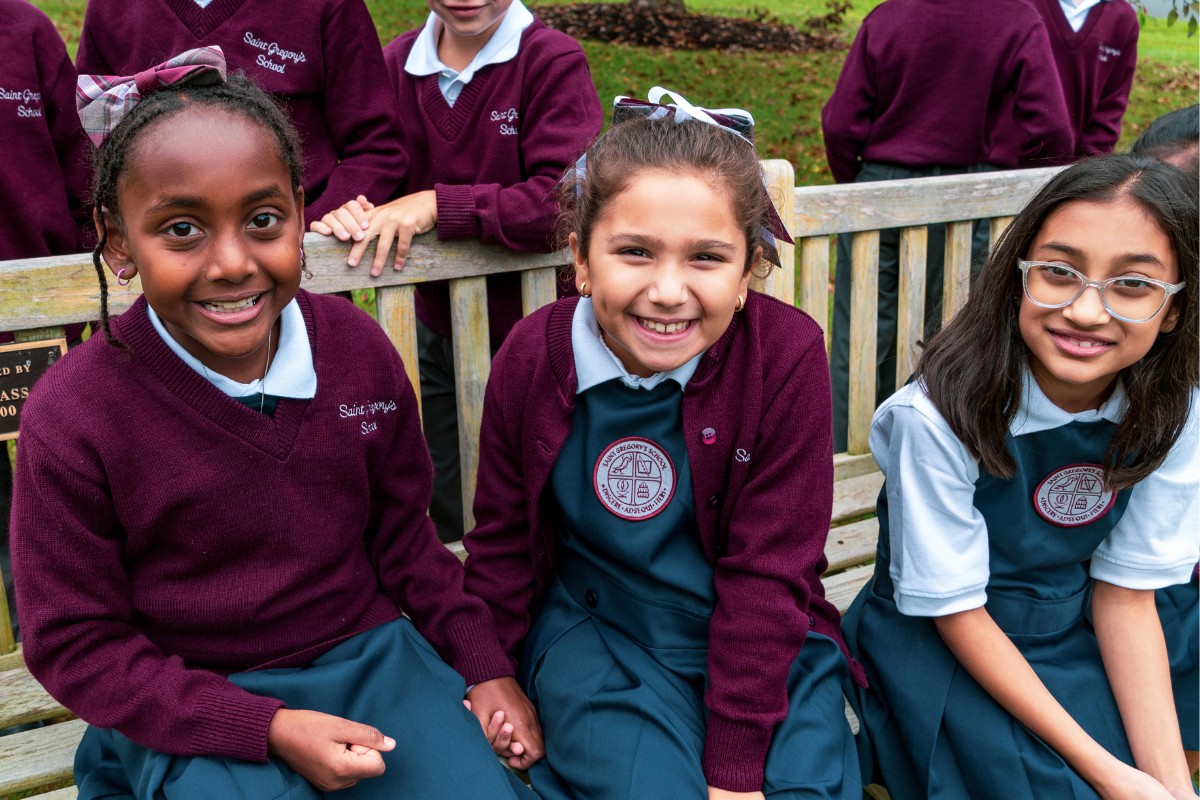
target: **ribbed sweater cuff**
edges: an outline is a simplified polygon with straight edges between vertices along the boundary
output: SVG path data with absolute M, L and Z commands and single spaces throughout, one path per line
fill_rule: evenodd
M 452 666 L 460 673 L 469 686 L 499 677 L 513 677 L 515 673 L 510 662 L 499 643 L 497 635 L 492 626 L 476 620 L 455 624 L 451 632 L 451 638 L 456 652 Z
M 268 759 L 268 732 L 274 713 L 285 704 L 278 699 L 241 692 L 232 693 L 211 691 L 199 698 L 196 708 L 200 723 L 194 732 L 197 753 L 228 756 L 264 764 Z
M 438 219 L 437 224 L 438 236 L 441 240 L 479 238 L 473 190 L 471 185 L 457 185 L 435 184 L 435 189 Z
M 722 719 L 710 714 L 708 720 L 705 747 L 702 760 L 703 771 L 708 785 L 734 792 L 763 791 L 764 766 L 771 739 L 770 729 Z

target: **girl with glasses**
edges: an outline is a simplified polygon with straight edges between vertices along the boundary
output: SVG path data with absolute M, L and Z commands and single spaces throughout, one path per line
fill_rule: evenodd
M 876 572 L 844 620 L 848 641 L 868 670 L 872 688 L 854 691 L 867 767 L 899 798 L 1195 798 L 1175 717 L 1166 649 L 1153 598 L 1157 588 L 1188 581 L 1198 554 L 1194 523 L 1200 510 L 1200 448 L 1197 439 L 1197 187 L 1193 178 L 1161 162 L 1115 156 L 1081 162 L 1051 179 L 1009 227 L 964 309 L 925 349 L 914 380 L 879 408 L 873 423 L 870 445 L 887 478 L 878 508 L 881 531 Z

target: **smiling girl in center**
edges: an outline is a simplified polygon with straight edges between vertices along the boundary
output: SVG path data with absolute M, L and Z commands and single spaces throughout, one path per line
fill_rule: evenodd
M 529 770 L 533 786 L 543 798 L 861 797 L 855 752 L 843 709 L 841 680 L 862 672 L 849 661 L 838 630 L 838 611 L 824 599 L 820 581 L 832 500 L 830 400 L 824 338 L 816 323 L 797 309 L 748 290 L 752 272 L 775 252 L 766 230 L 771 210 L 753 145 L 732 127 L 736 117 L 626 102 L 617 111 L 643 110 L 653 117 L 617 122 L 582 158 L 562 194 L 580 298 L 561 300 L 520 322 L 495 359 L 485 403 L 474 529 L 466 538 L 468 589 L 489 601 L 504 645 L 540 714 L 547 757 Z

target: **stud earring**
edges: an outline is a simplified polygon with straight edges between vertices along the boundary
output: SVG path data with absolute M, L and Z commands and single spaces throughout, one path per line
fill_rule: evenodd
M 124 268 L 119 269 L 116 275 L 116 279 L 117 283 L 121 286 L 125 286 L 130 284 L 132 278 L 125 278 L 123 277 L 127 269 L 123 267 Z

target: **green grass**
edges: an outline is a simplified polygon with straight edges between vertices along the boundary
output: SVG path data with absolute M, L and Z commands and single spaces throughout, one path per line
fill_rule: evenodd
M 758 141 L 763 157 L 787 159 L 795 166 L 799 185 L 830 183 L 832 179 L 825 164 L 820 125 L 820 108 L 830 95 L 844 59 L 844 51 L 796 55 L 634 48 L 584 41 L 599 95 L 606 107 L 617 94 L 640 96 L 657 83 L 677 90 L 694 101 L 711 106 L 738 106 L 752 111 L 758 123 Z M 1186 38 L 1186 25 L 1167 26 L 1163 20 L 1148 19 L 1141 33 L 1138 68 L 1119 148 L 1124 149 L 1151 120 L 1170 110 L 1196 102 L 1200 81 L 1197 59 L 1198 37 Z M 424 21 L 429 11 L 420 0 L 366 0 L 383 43 Z M 86 0 L 35 0 L 54 20 L 74 53 Z M 826 13 L 826 0 L 778 0 L 770 3 L 770 14 L 797 26 L 813 15 Z M 752 15 L 767 4 L 737 3 L 732 0 L 688 0 L 688 7 L 695 12 Z M 854 0 L 843 31 L 849 43 L 864 16 L 879 0 Z M 533 0 L 532 7 L 561 3 L 571 0 Z

